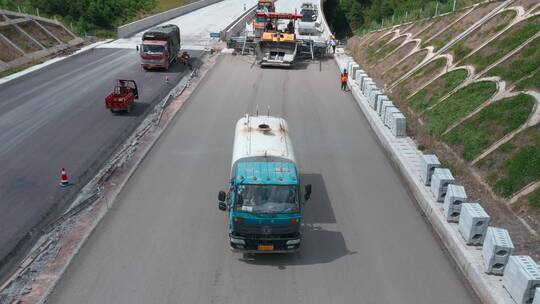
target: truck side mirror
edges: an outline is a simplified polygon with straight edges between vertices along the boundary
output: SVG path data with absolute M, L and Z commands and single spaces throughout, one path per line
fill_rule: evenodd
M 226 200 L 226 195 L 225 191 L 219 191 L 218 196 L 218 201 L 221 202 L 225 202 Z
M 307 184 L 305 187 L 305 191 L 304 198 L 305 201 L 309 200 L 311 195 L 312 190 L 312 186 L 311 184 Z
M 218 202 L 218 206 L 219 210 L 224 211 L 228 210 L 227 209 L 227 204 L 224 202 L 220 202 L 222 201 Z
M 139 45 L 137 45 L 136 48 L 137 51 L 139 51 Z

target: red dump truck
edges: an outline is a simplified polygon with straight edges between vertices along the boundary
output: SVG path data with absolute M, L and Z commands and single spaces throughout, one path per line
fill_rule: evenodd
M 180 30 L 178 26 L 171 24 L 155 27 L 144 33 L 142 37 L 142 43 L 139 48 L 141 60 L 141 65 L 145 70 L 154 68 L 167 69 L 169 68 L 170 64 L 177 60 L 180 49 L 180 44 L 181 40 L 180 35 Z

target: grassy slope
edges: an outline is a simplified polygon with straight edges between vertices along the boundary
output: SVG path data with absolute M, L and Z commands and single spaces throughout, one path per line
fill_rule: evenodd
M 506 197 L 510 197 L 525 186 L 534 181 L 540 180 L 540 124 L 522 131 L 511 141 L 501 146 L 481 161 L 477 163 L 477 167 L 487 174 L 487 181 L 493 188 L 497 194 Z
M 540 15 L 531 19 L 523 21 L 509 30 L 504 34 L 490 43 L 478 52 L 465 60 L 465 64 L 471 64 L 475 66 L 477 71 L 482 71 L 491 64 L 505 55 L 520 45 L 540 30 Z
M 447 99 L 435 107 L 426 112 L 425 117 L 429 125 L 428 128 L 432 134 L 440 134 L 442 133 L 455 122 L 464 117 L 490 98 L 496 91 L 496 87 L 495 83 L 487 81 L 481 81 L 483 82 L 474 83 L 463 88 L 453 94 Z
M 515 60 L 507 60 L 501 64 L 487 72 L 489 76 L 499 76 L 503 79 L 513 83 L 529 75 L 540 68 L 540 39 L 537 38 L 520 52 Z
M 514 97 L 501 100 L 487 107 L 479 113 L 458 127 L 443 136 L 443 139 L 456 149 L 462 156 L 465 160 L 469 161 L 473 159 L 485 149 L 508 133 L 520 127 L 528 118 L 535 101 L 532 96 L 525 94 L 521 94 Z

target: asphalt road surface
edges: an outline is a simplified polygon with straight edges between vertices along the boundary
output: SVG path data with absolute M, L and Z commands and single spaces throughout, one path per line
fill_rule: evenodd
M 476 302 L 462 281 L 409 196 L 405 186 L 372 134 L 367 123 L 350 94 L 339 90 L 338 69 L 333 61 L 305 65 L 293 70 L 261 69 L 248 57 L 224 55 L 210 72 L 138 169 L 109 213 L 81 250 L 49 299 L 48 303 L 280 303 L 370 303 L 451 304 Z M 235 123 L 246 111 L 253 112 L 258 103 L 263 110 L 270 104 L 272 114 L 287 118 L 304 183 L 313 183 L 313 196 L 304 209 L 303 244 L 299 253 L 284 255 L 257 255 L 253 257 L 231 252 L 228 246 L 226 214 L 217 209 L 217 191 L 227 188 Z
M 85 175 L 89 168 L 97 169 L 109 157 L 113 150 L 142 119 L 146 111 L 183 76 L 188 73 L 188 69 L 178 63 L 165 72 L 144 72 L 140 66 L 136 49 L 94 49 L 46 67 L 0 86 L 0 262 L 27 233 L 48 215 L 56 211 L 66 197 L 66 192 L 73 192 L 94 176 L 91 172 Z M 113 116 L 105 107 L 104 98 L 111 92 L 117 78 L 135 79 L 140 89 L 140 97 L 133 111 L 128 115 Z M 58 185 L 61 167 L 66 167 L 70 180 L 78 185 L 61 190 Z M 170 83 L 164 80 L 168 74 Z M 201 52 L 193 52 L 194 57 Z

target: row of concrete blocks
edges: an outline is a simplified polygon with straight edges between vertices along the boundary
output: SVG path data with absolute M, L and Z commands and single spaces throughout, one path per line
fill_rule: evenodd
M 530 256 L 511 256 L 514 249 L 513 243 L 507 230 L 501 228 L 489 227 L 490 217 L 478 203 L 468 203 L 467 195 L 463 186 L 454 184 L 455 180 L 450 170 L 443 168 L 436 155 L 423 155 L 421 178 L 425 185 L 429 186 L 437 201 L 443 203 L 443 212 L 447 221 L 458 223 L 458 230 L 467 245 L 482 245 L 482 254 L 484 265 L 484 271 L 489 274 L 503 275 L 503 285 L 517 304 L 540 304 L 540 268 Z M 349 62 L 348 67 L 349 73 L 356 82 L 372 108 L 377 111 L 386 126 L 390 128 L 395 136 L 405 136 L 405 118 L 382 91 L 378 88 L 373 80 L 354 62 Z M 397 122 L 401 119 L 400 115 L 403 116 L 402 135 L 397 135 Z
M 352 75 L 352 80 L 357 83 L 362 93 L 367 99 L 370 106 L 376 111 L 383 122 L 391 131 L 394 136 L 399 137 L 406 136 L 406 118 L 390 100 L 376 84 L 372 78 L 368 76 L 366 72 L 362 70 L 358 64 L 354 62 L 349 62 L 348 67 L 349 74 Z
M 443 213 L 447 221 L 458 223 L 458 230 L 467 245 L 482 245 L 482 254 L 484 265 L 484 271 L 489 274 L 503 275 L 503 285 L 515 301 L 520 304 L 540 304 L 540 268 L 530 256 L 511 256 L 514 248 L 510 235 L 506 229 L 489 227 L 490 217 L 478 203 L 467 203 L 468 198 L 463 186 L 454 184 L 455 180 L 449 169 L 441 168 L 441 164 L 436 155 L 422 155 L 421 179 L 428 186 L 438 202 L 443 202 Z

